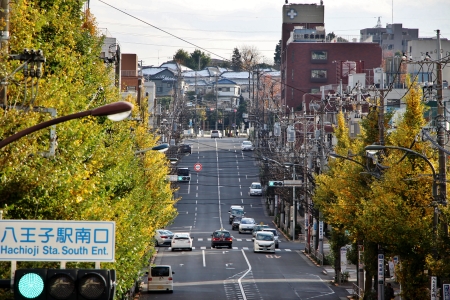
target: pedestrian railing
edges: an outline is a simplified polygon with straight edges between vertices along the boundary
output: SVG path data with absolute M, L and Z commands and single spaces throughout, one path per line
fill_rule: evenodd
M 359 296 L 358 297 L 358 299 L 363 299 L 364 295 L 364 293 L 363 289 L 358 286 L 357 284 L 353 283 L 352 286 L 353 291 L 353 295 Z

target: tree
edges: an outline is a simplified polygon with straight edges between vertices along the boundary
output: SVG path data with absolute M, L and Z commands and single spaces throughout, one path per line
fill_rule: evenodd
M 194 70 L 200 70 L 207 66 L 210 63 L 211 59 L 209 54 L 206 54 L 198 49 L 195 50 L 191 53 L 190 54 L 186 51 L 182 49 L 179 49 L 174 56 L 174 60 L 178 63 L 186 66 Z
M 279 70 L 281 66 L 281 40 L 279 40 L 278 44 L 276 46 L 274 56 L 274 66 Z
M 240 49 L 239 51 L 241 55 L 242 63 L 242 69 L 247 71 L 251 71 L 253 70 L 255 65 L 259 63 L 261 56 L 261 55 L 258 49 L 254 46 L 247 45 L 243 45 Z
M 1 149 L 0 164 L 0 202 L 6 219 L 91 220 L 115 221 L 116 227 L 115 263 L 102 263 L 102 267 L 117 270 L 117 298 L 121 298 L 138 278 L 143 266 L 148 264 L 148 260 L 154 251 L 154 246 L 150 243 L 156 229 L 166 226 L 176 215 L 172 190 L 165 178 L 169 171 L 165 156 L 158 152 L 137 157 L 133 152 L 156 145 L 158 138 L 148 132 L 148 114 L 144 114 L 143 122 L 127 121 L 113 123 L 106 118 L 85 117 L 56 125 L 57 147 L 55 156 L 41 155 L 49 150 L 49 130 L 45 129 L 29 135 Z M 0 50 L 2 70 L 15 84 L 8 85 L 7 105 L 8 109 L 0 108 L 0 140 L 49 119 L 49 114 L 20 109 L 21 104 L 27 108 L 35 106 L 56 109 L 59 116 L 87 110 L 112 102 L 122 100 L 111 76 L 114 67 L 106 65 L 99 59 L 104 38 L 98 34 L 93 15 L 82 10 L 83 2 L 76 0 L 35 0 L 10 2 L 10 32 L 9 53 L 15 54 L 22 53 L 23 49 L 42 49 L 46 59 L 42 78 L 33 80 L 39 83 L 39 90 L 34 100 L 23 86 L 30 83 L 30 78 L 24 78 L 22 72 L 11 74 L 22 62 L 6 59 L 6 47 Z M 59 262 L 18 262 L 18 268 L 35 267 L 59 268 Z M 10 263 L 0 261 L 0 276 L 7 279 L 10 274 Z M 94 268 L 94 263 L 68 262 L 67 268 Z M 148 110 L 144 103 L 142 107 L 135 107 L 132 113 L 135 118 Z M 12 299 L 11 293 L 0 292 L 0 299 Z M 127 101 L 135 102 L 130 96 Z
M 241 55 L 238 48 L 234 48 L 231 62 L 231 66 L 233 71 L 240 72 L 242 69 L 242 60 Z

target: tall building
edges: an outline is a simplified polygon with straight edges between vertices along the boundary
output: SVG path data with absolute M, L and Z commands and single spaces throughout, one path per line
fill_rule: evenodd
M 382 27 L 379 19 L 377 26 L 374 28 L 368 28 L 360 30 L 360 42 L 374 42 L 379 44 L 382 48 L 384 53 L 384 57 L 389 57 L 394 56 L 396 52 L 404 53 L 408 53 L 408 42 L 413 40 L 417 40 L 419 36 L 419 29 L 413 29 L 403 28 L 402 24 L 387 24 L 385 28 Z
M 376 43 L 367 43 L 349 42 L 341 38 L 327 39 L 324 18 L 325 8 L 321 1 L 321 5 L 311 4 L 287 4 L 283 6 L 281 77 L 282 79 L 281 104 L 296 110 L 304 110 L 302 103 L 306 95 L 320 93 L 321 86 L 329 86 L 339 84 L 356 84 L 354 77 L 358 79 L 363 86 L 374 84 L 374 69 L 382 66 L 382 48 Z

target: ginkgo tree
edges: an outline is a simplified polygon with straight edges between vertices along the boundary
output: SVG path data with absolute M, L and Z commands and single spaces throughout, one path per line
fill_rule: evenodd
M 50 144 L 50 129 L 45 129 L 26 136 L 1 149 L 0 164 L 0 201 L 4 219 L 69 220 L 85 220 L 114 221 L 116 225 L 115 263 L 102 263 L 101 267 L 117 270 L 117 296 L 121 297 L 132 287 L 154 251 L 152 241 L 156 229 L 168 225 L 176 215 L 172 188 L 165 178 L 169 171 L 169 165 L 163 153 L 153 151 L 137 156 L 134 151 L 150 148 L 157 143 L 157 138 L 148 132 L 147 115 L 141 115 L 148 110 L 144 103 L 139 107 L 135 104 L 132 116 L 142 116 L 140 122 L 128 120 L 116 123 L 112 122 L 105 117 L 88 117 L 73 120 L 56 125 L 55 155 L 48 155 Z M 111 76 L 114 66 L 105 65 L 100 55 L 103 38 L 98 31 L 94 17 L 82 9 L 83 2 L 76 0 L 41 0 L 33 1 L 20 0 L 10 2 L 10 38 L 8 47 L 0 50 L 0 77 L 9 81 L 6 105 L 0 108 L 0 139 L 50 119 L 50 114 L 44 113 L 45 109 L 54 109 L 61 116 L 92 109 L 113 102 L 122 100 Z M 9 55 L 21 53 L 24 48 L 41 49 L 46 59 L 42 78 L 30 78 L 21 71 L 14 73 L 24 62 L 8 59 Z M 55 262 L 19 262 L 17 267 L 60 267 Z M 0 276 L 7 279 L 10 274 L 10 263 L 0 262 Z M 94 268 L 93 263 L 73 262 L 67 264 L 67 268 Z M 11 293 L 0 294 L 0 299 L 11 299 Z M 135 102 L 129 97 L 126 101 Z M 44 109 L 31 109 L 37 106 Z
M 316 177 L 316 187 L 314 201 L 322 210 L 325 220 L 331 224 L 335 230 L 347 232 L 350 240 L 354 243 L 363 241 L 366 250 L 364 260 L 366 271 L 366 293 L 370 295 L 376 268 L 376 255 L 378 251 L 383 251 L 386 257 L 399 256 L 402 266 L 396 269 L 397 278 L 402 285 L 402 294 L 405 299 L 425 299 L 428 276 L 423 271 L 434 267 L 433 273 L 437 273 L 439 263 L 433 260 L 432 250 L 436 247 L 436 236 L 433 230 L 433 197 L 432 188 L 434 179 L 429 164 L 436 165 L 436 149 L 430 146 L 430 142 L 418 139 L 421 129 L 426 123 L 424 116 L 425 107 L 421 100 L 421 90 L 416 82 L 407 82 L 411 86 L 404 98 L 406 110 L 389 134 L 384 137 L 388 146 L 412 149 L 408 152 L 388 148 L 371 158 L 366 156 L 364 149 L 367 145 L 379 142 L 379 137 L 373 128 L 377 128 L 379 114 L 375 111 L 371 113 L 362 122 L 362 134 L 355 139 L 349 139 L 342 114 L 336 129 L 338 141 L 335 152 L 347 159 L 337 160 L 329 163 L 329 171 Z M 383 121 L 386 129 L 388 118 Z M 347 156 L 353 153 L 358 155 Z M 424 158 L 414 152 L 421 154 Z

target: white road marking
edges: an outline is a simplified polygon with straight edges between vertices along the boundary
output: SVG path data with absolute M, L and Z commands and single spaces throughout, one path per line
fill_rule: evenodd
M 203 261 L 203 267 L 206 267 L 205 255 L 205 251 L 203 250 L 202 249 Z
M 250 264 L 246 256 L 244 251 L 242 249 L 242 253 L 248 265 L 248 269 L 249 268 L 238 280 L 239 286 L 240 286 L 241 294 L 243 298 L 243 300 L 247 300 L 247 298 L 244 289 L 242 285 L 242 278 L 246 276 L 251 270 L 252 269 Z

